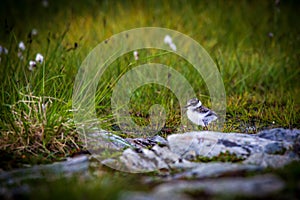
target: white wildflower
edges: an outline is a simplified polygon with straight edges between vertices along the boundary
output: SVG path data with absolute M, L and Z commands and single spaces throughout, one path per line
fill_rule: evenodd
M 36 62 L 43 63 L 44 57 L 41 55 L 43 54 L 37 53 L 36 58 L 35 57 Z
M 37 29 L 32 29 L 31 34 L 32 35 L 34 36 L 38 34 L 38 33 Z
M 49 3 L 48 0 L 42 0 L 42 3 L 43 7 L 48 7 Z
M 4 50 L 4 54 L 8 54 L 8 51 L 5 47 Z
M 274 34 L 271 32 L 269 32 L 268 35 L 271 39 L 272 38 L 274 37 Z
M 175 51 L 177 50 L 177 48 L 175 44 L 174 43 L 170 43 L 169 45 L 172 50 Z
M 172 38 L 168 35 L 166 35 L 164 39 L 164 43 L 169 44 L 169 45 L 172 44 Z
M 0 56 L 2 53 L 7 54 L 8 54 L 8 50 L 4 47 L 3 48 L 0 44 Z
M 177 49 L 176 45 L 173 43 L 171 36 L 167 35 L 166 35 L 164 39 L 164 43 L 169 45 L 170 48 L 174 51 L 178 50 Z
M 27 68 L 31 71 L 33 71 L 34 67 L 36 67 L 36 62 L 34 61 L 29 61 L 29 68 Z
M 23 41 L 21 41 L 18 46 L 19 46 L 19 49 L 23 51 L 26 49 L 25 45 Z
M 139 60 L 139 55 L 138 51 L 134 51 L 133 53 L 135 60 Z

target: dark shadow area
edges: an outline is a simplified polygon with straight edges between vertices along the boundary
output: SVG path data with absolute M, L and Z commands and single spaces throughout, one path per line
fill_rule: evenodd
M 112 10 L 117 9 L 116 6 L 117 4 L 121 4 L 123 8 L 129 7 L 135 4 L 141 4 L 147 10 L 148 4 L 153 5 L 158 5 L 155 7 L 159 9 L 162 4 L 161 0 L 154 3 L 136 1 L 97 0 L 84 0 L 79 1 L 65 0 L 58 1 L 46 0 L 2 0 L 0 8 L 0 14 L 1 30 L 9 31 L 14 28 L 25 28 L 28 23 L 43 23 L 47 21 L 51 21 L 55 15 L 56 15 L 60 12 L 70 12 L 75 15 L 95 15 L 100 12 L 104 12 L 108 10 Z M 294 0 L 286 0 L 282 1 L 278 0 L 277 1 L 273 0 L 275 1 L 270 1 L 270 5 L 274 5 L 283 9 L 287 8 L 292 12 L 298 13 L 300 6 L 300 1 Z M 175 4 L 179 5 L 188 4 L 195 5 L 201 3 L 197 1 L 187 1 L 185 0 L 174 3 L 175 2 L 170 2 L 170 7 Z M 248 4 L 251 5 L 259 4 L 259 2 L 255 2 L 249 1 Z M 208 1 L 204 2 L 201 1 L 202 4 L 208 4 L 213 2 Z M 295 22 L 300 20 L 296 19 L 295 18 Z M 232 5 L 232 2 L 228 3 Z M 52 23 L 56 23 L 53 20 Z M 98 6 L 99 10 L 96 9 Z
M 54 25 L 62 22 L 53 21 L 53 18 L 60 13 L 67 13 L 65 18 L 60 19 L 65 22 L 70 21 L 70 16 L 75 16 L 94 15 L 98 12 L 96 8 L 103 8 L 103 10 L 107 9 L 108 4 L 103 1 L 92 0 L 80 1 L 60 0 L 62 1 L 30 0 L 24 0 L 20 1 L 16 0 L 5 0 L 1 2 L 0 11 L 0 40 L 4 40 L 8 38 L 9 33 L 13 32 L 18 36 L 21 32 L 24 33 L 24 31 L 28 32 L 35 25 L 40 25 L 45 23 Z

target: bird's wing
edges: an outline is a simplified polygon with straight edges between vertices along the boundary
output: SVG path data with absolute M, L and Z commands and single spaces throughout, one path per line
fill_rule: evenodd
M 218 116 L 215 112 L 210 110 L 209 114 L 208 112 L 206 116 L 206 117 L 213 116 L 219 117 Z
M 201 106 L 196 108 L 193 110 L 200 113 L 204 113 L 203 114 L 208 112 L 211 111 L 207 108 L 203 106 Z

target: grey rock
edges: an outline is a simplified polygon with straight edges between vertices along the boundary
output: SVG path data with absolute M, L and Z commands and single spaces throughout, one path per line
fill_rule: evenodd
M 300 156 L 300 134 L 299 134 L 296 139 L 293 145 L 293 152 L 299 156 Z
M 257 153 L 253 154 L 242 163 L 246 164 L 250 164 L 260 166 L 266 168 L 266 167 L 279 168 L 284 166 L 295 160 L 299 160 L 299 158 L 294 156 L 293 154 L 281 155 L 272 155 L 262 152 L 261 153 Z
M 149 138 L 154 142 L 160 146 L 168 146 L 168 144 L 167 140 L 160 136 L 156 135 L 156 136 L 151 137 L 153 138 Z
M 154 146 L 155 145 L 163 146 L 167 146 L 168 144 L 168 143 L 165 139 L 160 136 L 156 136 L 145 138 L 127 138 L 126 141 L 128 141 L 131 145 L 132 146 L 136 148 L 150 148 Z
M 85 140 L 86 147 L 87 147 L 89 151 L 94 152 L 100 152 L 108 149 L 114 151 L 119 151 L 125 149 L 123 148 L 133 147 L 127 140 L 117 135 L 111 133 L 104 130 L 100 130 L 102 131 L 97 131 L 89 133 L 88 133 L 84 136 Z
M 190 200 L 191 198 L 187 195 L 183 193 L 173 193 L 167 194 L 169 193 L 159 194 L 153 193 L 135 192 L 130 192 L 126 191 L 128 192 L 123 192 L 118 199 L 123 200 L 164 200 L 168 199 L 173 200 Z
M 280 179 L 272 175 L 261 175 L 263 176 L 258 176 L 246 178 L 239 177 L 237 178 L 223 178 L 212 180 L 196 181 L 192 182 L 186 181 L 171 183 L 167 183 L 159 186 L 153 191 L 158 194 L 161 193 L 169 193 L 183 191 L 203 190 L 210 194 L 235 194 L 251 196 L 262 196 L 279 190 L 283 188 L 284 184 Z
M 102 163 L 113 168 L 124 171 L 137 173 L 140 172 L 144 172 L 160 170 L 169 171 L 173 169 L 189 169 L 197 166 L 197 163 L 193 163 L 181 158 L 181 157 L 170 150 L 168 146 L 155 145 L 151 149 L 139 148 L 134 149 L 130 148 L 126 149 L 118 159 L 114 159 L 110 158 L 103 160 Z
M 229 163 L 215 162 L 212 162 L 208 163 L 199 163 L 198 165 L 191 169 L 184 172 L 175 174 L 170 180 L 188 178 L 200 179 L 209 178 L 213 178 L 227 176 L 234 176 L 239 175 L 246 172 L 263 170 L 261 169 L 263 168 L 255 165 L 239 164 Z
M 271 142 L 273 143 L 270 143 L 266 145 L 265 144 L 264 151 L 265 153 L 270 154 L 284 154 L 286 150 L 287 150 L 283 144 L 284 143 L 275 142 Z
M 128 193 L 121 197 L 127 197 L 122 199 L 150 200 L 155 199 L 159 200 L 162 199 L 194 199 L 197 197 L 196 194 L 199 194 L 198 198 L 205 196 L 221 195 L 225 195 L 228 197 L 240 196 L 255 197 L 262 197 L 282 190 L 284 186 L 284 182 L 277 177 L 272 175 L 258 175 L 260 176 L 249 177 L 243 178 L 245 177 L 222 178 L 197 181 L 175 181 L 167 183 L 162 184 L 158 186 L 150 193 Z M 188 194 L 193 194 L 193 196 L 189 196 Z
M 157 156 L 161 158 L 161 159 L 165 161 L 164 162 L 168 164 L 168 165 L 171 164 L 178 162 L 180 162 L 181 157 L 180 159 L 179 155 L 176 154 L 171 151 L 170 150 L 168 147 L 160 147 L 159 145 L 155 145 L 152 149 L 152 151 L 154 151 Z
M 296 139 L 300 134 L 300 130 L 296 129 L 290 130 L 292 129 L 275 128 L 276 129 L 266 130 L 262 131 L 257 134 L 258 137 L 268 139 L 268 140 L 279 141 L 294 142 Z
M 189 170 L 198 166 L 200 164 L 198 163 L 189 161 L 185 159 L 180 158 L 180 160 L 179 158 L 176 162 L 172 163 L 169 165 L 171 169 L 178 170 Z
M 124 193 L 120 195 L 119 199 L 122 200 L 164 200 L 168 199 L 173 200 L 188 200 L 192 199 L 186 194 L 182 193 L 162 193 L 160 194 L 152 193 L 136 192 L 124 192 Z
M 140 149 L 140 151 L 136 151 L 132 149 L 126 149 L 120 158 L 120 160 L 125 166 L 126 171 L 136 173 L 154 171 L 160 169 L 169 169 L 169 168 L 166 162 L 152 151 L 147 149 Z
M 120 163 L 119 159 L 109 158 L 102 160 L 101 163 L 102 164 L 112 168 L 115 168 L 112 166 L 118 166 L 114 169 L 121 169 L 120 164 Z M 97 157 L 96 159 L 98 159 Z
M 210 166 L 210 163 L 202 164 L 199 169 L 199 163 L 195 162 L 205 158 L 215 159 L 223 153 L 231 154 L 238 159 L 243 160 L 243 165 L 220 164 L 211 164 L 223 169 L 218 173 L 234 173 L 234 171 L 246 170 L 257 170 L 261 167 L 280 167 L 294 160 L 299 160 L 299 152 L 294 150 L 300 142 L 299 130 L 272 129 L 274 130 L 264 131 L 256 135 L 252 134 L 226 133 L 207 131 L 168 135 L 167 140 L 159 136 L 143 138 L 126 139 L 130 147 L 121 153 L 120 159 L 105 159 L 102 163 L 111 167 L 118 166 L 117 169 L 133 172 L 143 172 L 163 169 L 174 170 L 181 169 L 190 171 L 178 175 L 178 177 L 208 177 L 213 174 L 218 175 L 217 167 L 207 168 L 208 170 L 200 171 L 201 167 L 205 166 Z M 209 175 L 205 175 L 204 171 L 213 172 Z M 285 141 L 283 136 L 287 136 L 287 141 Z M 247 165 L 256 165 L 256 167 L 250 167 Z M 122 139 L 117 140 L 122 142 Z M 203 174 L 201 176 L 196 174 Z
M 295 130 L 282 131 L 280 128 L 275 130 L 270 130 L 270 134 L 266 131 L 258 135 L 249 134 L 229 133 L 211 132 L 207 131 L 199 132 L 192 132 L 181 134 L 175 134 L 168 136 L 167 140 L 171 151 L 179 155 L 183 158 L 191 161 L 195 160 L 199 157 L 204 157 L 211 158 L 220 156 L 221 153 L 227 152 L 235 156 L 240 159 L 245 161 L 244 163 L 257 165 L 263 167 L 276 167 L 282 166 L 294 160 L 298 160 L 299 156 L 298 151 L 294 152 L 298 146 L 296 145 L 299 138 L 300 132 Z M 279 137 L 272 137 L 272 140 L 260 136 L 278 135 L 280 131 Z M 284 141 L 282 137 L 282 133 L 289 134 L 287 141 Z M 290 137 L 292 133 L 293 137 Z
M 197 156 L 201 156 L 211 158 L 217 156 L 221 153 L 229 152 L 230 154 L 234 154 L 238 157 L 243 158 L 247 158 L 251 152 L 256 151 L 263 151 L 263 145 L 268 143 L 268 141 L 264 139 L 258 138 L 248 135 L 244 134 L 230 133 L 224 133 L 216 132 L 204 131 L 202 132 L 192 132 L 181 134 L 176 134 L 168 136 L 168 140 L 171 151 L 172 151 L 180 155 L 186 159 L 192 159 Z
M 40 179 L 50 177 L 52 178 L 56 176 L 57 177 L 62 177 L 60 176 L 68 177 L 73 175 L 76 173 L 84 174 L 87 173 L 89 165 L 89 160 L 88 156 L 84 155 L 82 155 L 77 157 L 71 158 L 69 158 L 65 161 L 60 162 L 56 162 L 52 164 L 40 165 L 36 165 L 29 168 L 18 169 L 14 170 L 0 173 L 0 182 L 3 183 L 10 184 L 19 183 L 25 180 L 30 179 Z
M 105 131 L 96 132 L 89 134 L 85 141 L 89 150 L 91 150 L 91 156 L 101 161 L 101 163 L 118 170 L 136 173 L 154 171 L 168 171 L 159 179 L 155 179 L 165 183 L 154 188 L 151 193 L 143 193 L 127 192 L 123 194 L 122 199 L 150 200 L 155 199 L 192 199 L 196 196 L 189 196 L 189 194 L 222 195 L 244 195 L 250 197 L 259 197 L 264 196 L 282 189 L 284 184 L 281 180 L 274 176 L 269 175 L 250 177 L 245 178 L 241 177 L 245 172 L 262 170 L 266 167 L 271 167 L 276 168 L 281 167 L 295 160 L 299 160 L 300 150 L 300 130 L 273 129 L 263 131 L 257 134 L 224 133 L 208 131 L 186 133 L 169 135 L 167 140 L 159 136 L 143 138 L 126 139 Z M 0 173 L 0 182 L 5 185 L 9 185 L 21 182 L 26 179 L 32 179 L 57 176 L 71 176 L 77 173 L 83 174 L 88 173 L 88 169 L 91 164 L 88 157 L 83 155 L 78 157 L 68 159 L 67 161 L 55 163 L 48 165 L 40 165 L 25 169 L 21 169 Z M 234 155 L 242 161 L 238 163 L 224 162 L 215 162 L 201 163 L 202 157 L 207 158 L 216 159 L 222 153 L 228 153 Z M 0 189 L 0 194 L 8 194 L 5 188 Z M 107 153 L 107 149 L 110 154 L 106 154 L 103 158 L 102 153 Z

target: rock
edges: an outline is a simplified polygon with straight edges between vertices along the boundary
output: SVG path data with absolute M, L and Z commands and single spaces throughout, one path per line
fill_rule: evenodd
M 272 175 L 262 175 L 251 177 L 243 177 L 246 172 L 260 171 L 267 167 L 277 168 L 299 159 L 300 151 L 300 130 L 273 129 L 254 134 L 226 133 L 209 131 L 193 132 L 169 135 L 166 140 L 159 136 L 143 138 L 124 139 L 116 135 L 106 132 L 96 132 L 88 135 L 86 142 L 92 153 L 91 157 L 97 158 L 101 163 L 118 170 L 135 173 L 155 171 L 164 176 L 148 177 L 148 183 L 162 183 L 154 188 L 150 193 L 125 193 L 121 198 L 128 199 L 144 200 L 161 199 L 196 199 L 200 197 L 210 197 L 216 195 L 222 195 L 256 197 L 264 197 L 283 188 L 284 182 Z M 21 169 L 0 173 L 0 182 L 9 185 L 21 182 L 26 179 L 42 178 L 46 175 L 52 178 L 55 175 L 67 177 L 77 173 L 83 174 L 87 172 L 90 164 L 87 155 L 73 158 L 69 158 L 63 162 L 54 163 L 50 165 L 40 165 L 25 169 Z M 0 194 L 10 194 L 5 190 L 0 189 Z M 226 159 L 221 160 L 222 156 Z
M 158 136 L 155 136 L 147 138 L 127 138 L 126 141 L 127 141 L 133 146 L 136 148 L 150 148 L 157 144 L 161 146 L 167 146 L 168 144 L 168 143 L 165 139 L 160 136 L 156 135 Z
M 115 158 L 117 155 L 121 156 L 125 148 L 136 148 L 125 139 L 117 135 L 111 133 L 104 130 L 99 130 L 101 131 L 95 131 L 84 135 L 84 139 L 85 146 L 90 153 L 91 153 L 92 157 L 96 159 L 107 166 L 116 169 L 121 170 L 123 167 L 122 163 L 121 163 Z
M 113 159 L 111 158 L 103 160 L 102 163 L 115 169 L 121 170 L 123 171 L 136 173 L 140 172 L 144 172 L 160 170 L 169 171 L 173 169 L 186 169 L 194 167 L 198 164 L 192 163 L 181 158 L 176 154 L 174 153 L 166 146 L 161 147 L 160 145 L 156 145 L 149 149 L 140 148 L 134 149 L 126 149 L 118 159 Z
M 182 162 L 180 157 L 176 154 L 171 151 L 170 150 L 168 147 L 160 147 L 159 145 L 155 145 L 152 149 L 152 151 L 154 151 L 156 155 L 162 159 L 165 163 L 169 165 L 172 164 L 176 163 L 177 162 Z
M 198 163 L 198 165 L 191 169 L 184 172 L 175 174 L 172 178 L 169 178 L 169 180 L 190 178 L 197 179 L 212 178 L 228 176 L 234 176 L 243 174 L 246 172 L 263 170 L 261 169 L 263 168 L 255 165 L 238 164 L 232 163 L 212 162 L 211 162 L 209 163 Z
M 250 155 L 252 149 L 260 152 L 260 147 L 257 142 L 266 143 L 265 139 L 258 140 L 245 134 L 227 133 L 214 132 L 206 131 L 201 132 L 192 132 L 181 134 L 175 134 L 168 136 L 168 140 L 171 151 L 180 155 L 184 158 L 191 160 L 198 156 L 206 157 L 210 158 L 218 156 L 222 151 L 222 153 L 229 152 L 230 154 L 234 154 L 238 157 L 245 158 Z
M 234 156 L 239 159 L 245 161 L 244 163 L 257 165 L 263 167 L 276 167 L 282 166 L 294 160 L 298 159 L 297 153 L 291 154 L 297 146 L 292 141 L 296 142 L 298 137 L 297 134 L 300 134 L 300 132 L 295 130 L 291 131 L 285 131 L 275 129 L 275 130 L 265 131 L 256 135 L 250 134 L 229 133 L 211 132 L 207 131 L 199 132 L 192 132 L 181 134 L 175 134 L 168 136 L 167 140 L 171 151 L 179 155 L 184 159 L 192 161 L 200 157 L 201 158 L 205 157 L 213 159 L 218 159 L 222 154 L 226 152 L 230 155 Z M 288 133 L 287 141 L 284 140 L 284 135 Z M 268 139 L 270 136 L 272 140 Z
M 126 171 L 136 173 L 153 171 L 161 169 L 169 169 L 169 168 L 166 162 L 152 151 L 147 149 L 140 149 L 140 151 L 136 151 L 132 149 L 126 149 L 120 158 L 120 161 L 124 164 Z
M 300 134 L 299 134 L 296 139 L 293 145 L 293 152 L 299 156 L 300 156 Z
M 179 194 L 178 193 L 164 194 L 155 194 L 140 192 L 122 192 L 124 193 L 120 195 L 119 199 L 122 200 L 164 200 L 168 199 L 177 200 L 187 200 L 192 199 L 187 195 L 183 193 L 183 192 Z
M 261 153 L 257 153 L 253 154 L 242 163 L 246 164 L 250 164 L 260 166 L 264 168 L 270 167 L 274 168 L 278 168 L 282 167 L 291 162 L 297 160 L 299 160 L 299 158 L 294 156 L 293 154 L 283 155 L 271 155 L 263 152 Z
M 40 165 L 36 165 L 29 168 L 19 169 L 14 170 L 6 172 L 2 172 L 0 175 L 0 182 L 2 183 L 6 182 L 8 184 L 20 183 L 24 180 L 33 179 L 38 179 L 50 177 L 52 178 L 56 176 L 59 177 L 64 176 L 62 177 L 67 177 L 72 176 L 72 175 L 77 173 L 84 174 L 88 172 L 89 163 L 89 159 L 87 155 L 82 155 L 73 158 L 69 158 L 65 161 L 60 162 L 56 162 L 52 164 Z
M 270 140 L 277 141 L 294 142 L 300 134 L 300 130 L 296 129 L 290 130 L 292 129 L 274 128 L 276 129 L 266 130 L 262 131 L 257 134 L 258 137 L 263 138 Z
M 200 164 L 199 163 L 193 162 L 180 158 L 179 157 L 178 161 L 175 162 L 170 164 L 171 169 L 178 170 L 188 170 L 196 167 Z
M 195 166 L 192 162 L 208 159 L 212 161 L 220 159 L 229 162 L 233 162 L 244 161 L 243 164 L 254 164 L 263 167 L 277 167 L 282 166 L 294 160 L 299 159 L 300 150 L 300 130 L 290 130 L 279 128 L 276 129 L 266 130 L 256 134 L 224 133 L 210 131 L 192 132 L 169 135 L 166 140 L 160 136 L 144 138 L 129 138 L 125 139 L 107 132 L 100 132 L 89 134 L 89 142 L 88 146 L 92 148 L 93 154 L 98 154 L 98 159 L 110 167 L 120 169 L 128 169 L 125 171 L 141 171 L 158 170 L 167 166 L 168 169 L 189 169 Z M 110 159 L 110 155 L 115 155 L 120 154 L 122 159 Z M 100 154 L 105 150 L 110 150 L 112 154 Z M 146 169 L 142 170 L 143 166 Z M 132 150 L 125 150 L 127 148 Z
M 154 190 L 156 194 L 170 193 L 182 191 L 187 190 L 185 191 L 202 190 L 209 194 L 226 194 L 237 195 L 258 196 L 262 196 L 268 194 L 272 192 L 278 191 L 283 188 L 284 184 L 280 179 L 272 175 L 263 175 L 259 176 L 244 178 L 240 177 L 234 178 L 222 178 L 213 180 L 195 181 L 191 182 L 187 181 L 171 183 L 167 183 L 159 186 Z
M 264 131 L 256 135 L 252 134 L 226 133 L 207 131 L 168 135 L 167 140 L 159 136 L 144 138 L 125 139 L 131 148 L 127 149 L 121 153 L 120 159 L 105 159 L 102 163 L 114 168 L 132 172 L 142 172 L 160 170 L 162 169 L 173 170 L 181 169 L 186 170 L 193 169 L 188 172 L 178 175 L 180 177 L 192 177 L 191 174 L 196 173 L 196 177 L 202 177 L 197 175 L 196 171 L 200 170 L 199 174 L 204 174 L 200 166 L 197 162 L 206 161 L 211 161 L 242 162 L 243 165 L 232 165 L 224 163 L 212 164 L 224 169 L 220 171 L 225 174 L 227 169 L 229 173 L 235 173 L 232 171 L 249 170 L 258 169 L 262 167 L 280 167 L 294 160 L 299 160 L 299 152 L 300 132 L 297 130 L 273 129 L 274 130 Z M 212 168 L 204 171 L 216 170 L 216 166 Z M 250 167 L 248 165 L 256 165 L 256 168 Z M 287 136 L 287 140 L 285 141 L 283 136 Z M 218 174 L 216 171 L 210 174 Z M 202 164 L 209 166 L 210 164 Z
M 0 173 L 0 198 L 9 199 L 21 199 L 25 198 L 26 199 L 23 195 L 31 193 L 33 190 L 32 186 L 29 185 L 28 180 L 46 180 L 46 181 L 63 178 L 68 178 L 72 177 L 76 175 L 82 178 L 90 178 L 89 169 L 89 159 L 87 155 L 81 155 L 71 158 L 67 158 L 67 160 L 60 162 L 56 162 L 52 164 L 40 165 L 35 165 L 31 167 L 27 168 L 16 169 L 11 171 L 5 171 Z
M 119 151 L 125 148 L 131 147 L 131 148 L 135 146 L 133 146 L 125 139 L 117 135 L 111 133 L 104 130 L 100 130 L 102 131 L 99 131 L 88 133 L 85 135 L 84 136 L 86 146 L 91 153 L 95 153 L 103 151 L 108 149 L 112 151 Z
M 273 143 L 268 143 L 270 144 L 265 145 L 264 150 L 265 153 L 270 154 L 284 154 L 287 149 L 286 148 L 283 144 L 284 143 L 275 142 L 271 142 Z
M 150 194 L 144 193 L 125 193 L 122 197 L 122 199 L 148 200 L 157 199 L 157 200 L 164 199 L 197 199 L 211 196 L 216 195 L 220 195 L 230 197 L 238 196 L 257 197 L 264 197 L 279 191 L 283 189 L 284 185 L 284 182 L 275 176 L 266 174 L 268 175 L 260 175 L 252 177 L 239 177 L 212 179 L 197 181 L 174 181 L 169 183 L 165 183 L 158 186 L 153 189 Z

